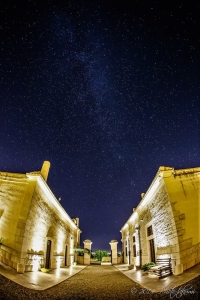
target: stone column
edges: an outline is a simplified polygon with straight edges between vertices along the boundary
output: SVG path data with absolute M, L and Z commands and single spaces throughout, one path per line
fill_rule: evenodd
M 125 263 L 126 261 L 125 250 L 126 252 L 126 236 L 124 232 L 122 231 L 121 230 L 122 236 L 122 240 L 121 238 L 122 246 L 122 263 Z
M 142 255 L 141 242 L 140 229 L 140 225 L 136 225 L 135 228 L 136 231 L 137 229 L 137 240 L 136 238 L 137 245 L 137 249 L 136 247 L 137 251 L 136 264 L 136 270 L 140 270 L 142 266 Z
M 91 251 L 91 247 L 92 243 L 91 240 L 88 239 L 83 241 L 84 245 L 84 249 L 89 249 L 87 250 Z M 84 265 L 90 265 L 90 253 L 84 252 Z
M 111 242 L 109 243 L 111 247 L 111 254 L 112 264 L 116 264 L 118 263 L 117 259 L 118 261 L 117 248 L 117 244 L 118 244 L 117 240 L 111 240 Z
M 129 227 L 129 264 L 130 266 L 134 265 L 133 250 L 133 233 L 134 235 L 133 227 L 131 224 Z

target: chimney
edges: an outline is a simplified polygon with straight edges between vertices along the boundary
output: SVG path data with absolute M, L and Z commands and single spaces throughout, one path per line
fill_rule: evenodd
M 41 174 L 45 181 L 47 181 L 49 171 L 50 167 L 50 162 L 48 161 L 44 161 L 43 166 L 42 164 Z

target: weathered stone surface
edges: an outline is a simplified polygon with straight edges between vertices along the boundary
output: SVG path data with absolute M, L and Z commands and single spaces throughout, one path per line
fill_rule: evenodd
M 68 266 L 72 261 L 73 249 L 77 245 L 79 238 L 78 229 L 74 223 L 69 217 L 64 210 L 41 177 L 40 172 L 36 172 L 24 174 L 16 174 L 0 172 L 0 205 L 1 231 L 4 242 L 0 250 L 0 260 L 16 269 L 18 264 L 25 264 L 27 270 L 32 270 L 34 265 L 44 264 L 48 239 L 51 240 L 50 267 L 55 268 L 63 266 L 66 262 Z M 66 261 L 64 258 L 65 252 L 67 256 Z M 41 259 L 39 255 L 43 255 Z
M 199 255 L 198 249 L 200 241 L 199 238 L 199 231 L 193 228 L 199 228 L 199 217 L 200 197 L 199 193 L 200 175 L 200 168 L 181 170 L 176 171 L 172 168 L 164 172 L 159 170 L 150 187 L 133 213 L 126 223 L 122 228 L 122 235 L 124 258 L 125 263 L 129 262 L 137 264 L 139 263 L 139 254 L 133 258 L 133 236 L 135 236 L 135 245 L 137 254 L 142 248 L 142 264 L 149 262 L 151 258 L 150 251 L 149 240 L 154 239 L 155 251 L 155 256 L 167 256 L 176 259 L 177 264 L 182 263 L 186 269 L 195 262 L 198 261 Z M 151 236 L 147 236 L 147 228 L 152 225 L 153 233 Z M 136 227 L 140 229 L 140 237 L 139 239 L 137 231 L 131 230 Z M 131 254 L 130 261 L 129 260 L 129 250 Z

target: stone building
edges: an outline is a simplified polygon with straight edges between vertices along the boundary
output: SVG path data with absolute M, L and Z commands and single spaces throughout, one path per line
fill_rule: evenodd
M 176 170 L 170 167 L 160 167 L 147 192 L 142 194 L 142 199 L 127 221 L 121 229 L 123 250 L 124 254 L 124 262 L 128 264 L 133 265 L 139 268 L 144 264 L 153 261 L 157 258 L 171 257 L 173 265 L 174 274 L 178 274 L 200 262 L 200 167 L 187 169 Z
M 80 239 L 79 218 L 71 219 L 54 195 L 47 184 L 47 179 L 50 166 L 49 162 L 45 161 L 42 167 L 41 171 L 23 174 L 0 172 L 0 236 L 2 244 L 0 246 L 0 261 L 16 269 L 20 272 L 37 270 L 41 267 L 52 268 L 57 268 L 69 265 L 73 263 L 74 255 L 74 247 L 78 247 L 80 243 Z

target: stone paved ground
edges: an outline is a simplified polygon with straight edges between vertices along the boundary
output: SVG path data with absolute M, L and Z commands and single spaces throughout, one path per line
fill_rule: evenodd
M 25 288 L 15 283 L 0 275 L 0 299 L 3 300 L 28 300 L 26 299 L 35 300 L 47 299 L 54 300 L 83 299 L 87 300 L 94 299 L 101 300 L 116 299 L 118 300 L 129 299 L 179 299 L 183 300 L 188 299 L 199 299 L 200 293 L 199 291 L 200 287 L 200 276 L 194 279 L 188 283 L 180 287 L 168 292 L 154 294 L 147 290 L 141 288 L 138 284 L 134 282 L 112 266 L 97 266 L 93 265 L 87 267 L 77 274 L 57 285 L 44 291 L 36 291 Z

